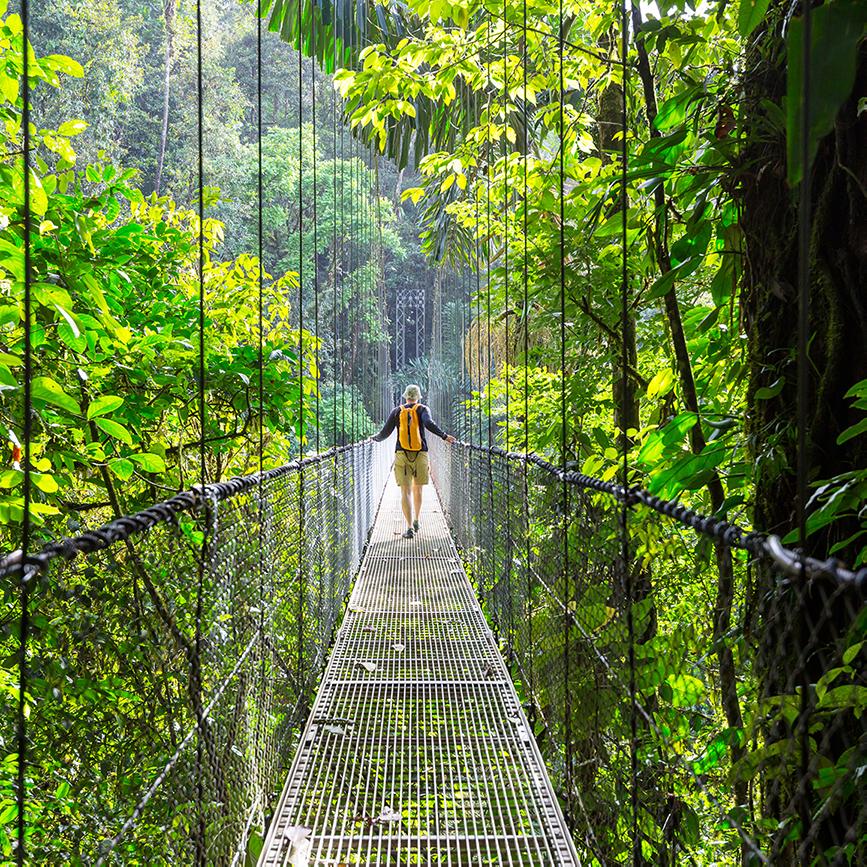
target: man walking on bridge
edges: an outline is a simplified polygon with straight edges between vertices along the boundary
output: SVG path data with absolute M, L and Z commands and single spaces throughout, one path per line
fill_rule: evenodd
M 419 519 L 422 502 L 422 488 L 429 483 L 429 462 L 426 432 L 430 431 L 450 444 L 455 442 L 455 437 L 445 433 L 432 419 L 428 407 L 420 403 L 421 393 L 419 385 L 411 384 L 404 389 L 403 403 L 393 409 L 381 431 L 371 438 L 377 442 L 383 441 L 397 428 L 398 432 L 394 468 L 395 478 L 401 490 L 401 505 L 407 526 L 402 538 L 412 538 L 419 530 Z M 412 505 L 410 499 L 410 490 L 412 494 Z M 415 515 L 413 520 L 413 506 Z

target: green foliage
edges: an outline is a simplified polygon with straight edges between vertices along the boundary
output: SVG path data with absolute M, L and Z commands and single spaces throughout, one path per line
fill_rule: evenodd
M 62 503 L 107 497 L 112 507 L 128 511 L 152 496 L 152 485 L 182 486 L 190 472 L 201 431 L 197 428 L 196 404 L 198 344 L 198 221 L 195 213 L 178 208 L 169 199 L 146 198 L 129 183 L 133 174 L 107 163 L 91 165 L 80 175 L 71 170 L 34 172 L 34 180 L 46 193 L 39 228 L 31 246 L 34 345 L 40 370 L 53 372 L 33 379 L 32 394 L 36 416 L 33 452 L 46 479 L 34 507 L 34 518 L 60 514 Z M 205 313 L 208 325 L 205 347 L 206 419 L 205 440 L 214 444 L 212 474 L 245 470 L 249 443 L 259 412 L 259 399 L 251 379 L 256 366 L 258 261 L 246 254 L 226 263 L 213 256 L 223 227 L 208 219 L 203 228 Z M 288 326 L 289 308 L 284 298 L 296 279 L 291 273 L 277 280 L 266 279 L 264 418 L 269 437 L 288 444 L 287 433 L 298 426 L 297 332 Z M 23 320 L 23 276 L 7 269 L 2 298 L 6 312 L 2 407 L 3 425 L 20 441 Z M 20 207 L 7 213 L 8 224 L 0 240 L 21 259 L 23 217 Z M 21 519 L 20 476 L 8 480 L 0 508 L 5 521 Z M 309 371 L 315 349 L 314 337 L 303 335 L 304 391 L 316 390 Z M 117 491 L 115 479 L 124 482 L 122 495 Z
M 858 527 L 852 535 L 835 543 L 828 553 L 832 555 L 845 550 L 855 550 L 859 552 L 854 560 L 854 566 L 859 567 L 867 563 L 867 507 L 867 469 L 858 468 L 837 475 L 832 478 L 815 483 L 810 503 L 812 508 L 807 518 L 806 529 L 808 537 L 839 521 L 855 522 Z M 853 415 L 857 414 L 862 416 L 842 432 L 837 441 L 841 446 L 853 439 L 867 435 L 867 415 L 861 415 L 867 413 L 867 380 L 862 380 L 850 389 L 846 396 L 852 400 Z M 783 541 L 792 544 L 798 541 L 799 531 L 792 531 Z
M 333 385 L 324 385 L 318 407 L 320 422 L 320 445 L 322 449 L 367 438 L 378 430 L 378 426 L 365 409 L 363 397 L 357 387 L 338 384 L 335 390 Z
M 260 413 L 269 460 L 279 463 L 311 439 L 316 378 L 352 380 L 353 368 L 338 365 L 331 327 L 354 329 L 359 341 L 352 353 L 356 363 L 373 356 L 388 332 L 377 294 L 383 260 L 370 258 L 368 241 L 377 232 L 390 258 L 404 256 L 391 204 L 384 200 L 358 208 L 375 184 L 374 174 L 358 159 L 326 159 L 321 131 L 315 152 L 313 127 L 273 128 L 263 139 L 266 233 L 264 241 L 264 403 L 260 406 L 257 381 L 259 261 L 242 250 L 227 258 L 226 226 L 209 215 L 203 227 L 205 314 L 205 431 L 198 419 L 198 218 L 169 196 L 145 195 L 136 185 L 138 172 L 120 167 L 104 155 L 82 167 L 72 143 L 89 125 L 60 114 L 72 104 L 94 116 L 94 106 L 77 90 L 68 95 L 61 82 L 83 74 L 82 66 L 63 55 L 31 57 L 36 117 L 57 117 L 57 128 L 36 129 L 30 205 L 38 219 L 33 236 L 34 344 L 39 374 L 33 382 L 37 495 L 31 507 L 45 534 L 68 531 L 120 511 L 128 512 L 196 481 L 198 444 L 204 437 L 209 453 L 208 474 L 212 479 L 253 469 Z M 20 471 L 23 271 L 23 192 L 20 163 L 10 156 L 2 165 L 3 205 L 0 209 L 0 326 L 4 333 L 0 366 L 0 415 L 9 435 L 12 462 L 0 484 L 0 522 L 13 525 L 21 519 L 23 475 Z M 223 213 L 240 225 L 255 226 L 257 156 L 254 146 L 238 146 L 240 172 L 228 175 L 228 198 L 209 187 L 205 194 L 208 214 Z M 20 20 L 13 14 L 3 21 L 7 152 L 20 151 Z M 111 11 L 88 5 L 65 38 L 94 36 L 94 21 Z M 319 282 L 320 341 L 314 338 L 314 285 Z M 233 227 L 233 247 L 256 240 Z M 298 212 L 297 180 L 300 169 L 305 209 Z M 360 407 L 357 428 L 367 430 L 366 411 Z M 304 428 L 297 412 L 304 392 Z M 299 267 L 306 290 L 299 296 Z
M 753 503 L 755 477 L 788 471 L 780 447 L 791 431 L 748 431 L 749 412 L 786 394 L 785 372 L 748 394 L 748 329 L 740 284 L 747 269 L 738 189 L 756 172 L 740 158 L 754 141 L 787 137 L 790 182 L 799 180 L 800 20 L 789 24 L 788 97 L 771 92 L 764 101 L 767 129 L 747 128 L 743 70 L 757 34 L 780 23 L 781 4 L 757 0 L 703 7 L 679 0 L 634 8 L 625 206 L 621 188 L 617 7 L 569 0 L 561 11 L 546 0 L 500 5 L 416 0 L 404 7 L 290 2 L 261 4 L 272 29 L 337 72 L 334 81 L 353 130 L 405 165 L 413 148 L 420 173 L 399 196 L 422 210 L 423 247 L 438 262 L 487 269 L 472 300 L 434 298 L 451 343 L 395 375 L 451 395 L 468 376 L 460 412 L 465 431 L 609 479 L 619 478 L 626 448 L 629 481 L 718 517 L 744 519 Z M 270 462 L 374 432 L 377 395 L 358 386 L 382 376 L 380 349 L 389 336 L 383 293 L 421 274 L 404 272 L 408 228 L 392 201 L 373 197 L 381 166 L 356 142 L 338 146 L 321 132 L 337 115 L 329 93 L 295 104 L 301 77 L 317 75 L 294 56 L 268 56 L 263 140 L 263 263 L 254 257 L 259 166 L 251 119 L 255 102 L 253 30 L 248 8 L 208 22 L 208 184 L 204 226 L 190 206 L 196 199 L 192 5 L 182 2 L 171 28 L 163 5 L 55 3 L 35 26 L 47 42 L 63 40 L 82 52 L 82 65 L 60 54 L 32 58 L 36 149 L 31 174 L 34 351 L 33 519 L 46 539 L 131 510 L 198 481 L 198 443 L 206 443 L 209 479 L 256 469 L 259 417 Z M 736 820 L 760 835 L 799 834 L 797 827 L 773 828 L 749 788 L 796 771 L 799 758 L 773 733 L 796 720 L 799 697 L 788 690 L 758 697 L 765 684 L 750 652 L 749 609 L 757 603 L 742 561 L 732 563 L 732 582 L 710 545 L 632 516 L 630 557 L 645 594 L 627 610 L 608 572 L 589 574 L 576 595 L 563 574 L 527 601 L 528 619 L 547 642 L 518 647 L 545 672 L 567 653 L 574 661 L 572 718 L 557 718 L 561 688 L 523 684 L 544 723 L 537 732 L 555 781 L 563 779 L 562 740 L 571 732 L 606 863 L 629 859 L 624 757 L 607 751 L 632 736 L 630 710 L 611 684 L 599 690 L 600 670 L 586 637 L 612 661 L 635 654 L 636 687 L 650 715 L 640 726 L 637 760 L 644 792 L 669 791 L 679 821 L 672 827 L 649 795 L 637 817 L 645 860 L 661 864 L 671 853 L 703 864 L 737 859 Z M 21 159 L 21 20 L 9 14 L 0 30 L 0 90 L 5 123 L 0 190 L 0 421 L 9 432 L 8 459 L 0 471 L 0 524 L 9 546 L 22 515 L 23 176 Z M 159 679 L 169 660 L 142 639 L 116 677 L 67 685 L 69 738 L 84 744 L 94 723 L 136 728 L 146 712 L 143 696 L 125 687 L 138 665 L 169 690 L 157 713 L 180 716 L 182 675 Z M 849 95 L 864 27 L 862 3 L 831 0 L 814 10 L 812 155 Z M 111 575 L 93 572 L 80 587 L 60 587 L 37 624 L 45 684 L 62 683 L 64 662 L 49 649 L 54 612 L 75 635 L 112 623 L 139 601 L 136 584 L 105 594 Z M 552 563 L 565 547 L 574 565 L 591 549 L 610 565 L 622 555 L 610 523 L 592 521 L 607 501 L 591 496 L 581 520 L 563 530 L 556 498 L 539 485 L 524 521 L 532 560 Z M 807 533 L 854 522 L 859 529 L 831 550 L 864 563 L 866 471 L 854 468 L 816 483 Z M 858 678 L 863 622 L 836 663 L 814 678 L 816 732 L 862 716 L 866 702 Z M 36 816 L 72 815 L 76 805 L 62 778 L 63 759 L 45 748 L 39 759 L 60 779 L 56 791 L 41 794 Z M 816 811 L 832 803 L 851 756 L 819 754 Z M 10 848 L 12 760 L 7 757 L 0 780 L 0 850 Z M 855 405 L 837 445 L 861 442 L 867 397 L 863 381 L 849 395 Z M 186 630 L 192 616 L 178 575 L 153 562 Z M 95 764 L 83 770 L 84 785 L 118 811 L 117 790 L 102 784 Z M 264 282 L 264 388 L 257 385 L 259 278 Z M 619 280 L 625 226 L 629 305 L 623 346 Z M 119 151 L 143 172 L 122 168 L 101 151 L 117 128 Z M 205 300 L 204 370 L 198 371 L 199 289 Z M 170 745 L 149 756 L 138 740 L 140 768 L 156 771 Z M 0 669 L 2 695 L 16 698 L 12 659 Z M 202 529 L 182 520 L 178 534 L 196 545 Z M 501 563 L 513 562 L 502 533 L 492 533 Z M 165 160 L 160 196 L 152 195 L 161 146 Z M 199 374 L 206 384 L 204 430 L 197 405 Z M 690 773 L 726 808 L 723 822 Z M 628 648 L 627 618 L 643 640 Z M 368 254 L 374 234 L 383 244 L 380 258 Z M 127 856 L 147 862 L 154 853 L 132 849 Z M 501 576 L 479 569 L 492 588 Z M 169 106 L 167 136 L 158 121 Z

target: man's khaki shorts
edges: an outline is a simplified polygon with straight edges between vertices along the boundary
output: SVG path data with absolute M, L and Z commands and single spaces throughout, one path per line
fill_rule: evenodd
M 394 472 L 396 481 L 399 486 L 405 486 L 414 483 L 418 485 L 427 485 L 429 481 L 429 457 L 427 452 L 423 451 L 408 453 L 402 450 L 398 450 L 395 455 Z

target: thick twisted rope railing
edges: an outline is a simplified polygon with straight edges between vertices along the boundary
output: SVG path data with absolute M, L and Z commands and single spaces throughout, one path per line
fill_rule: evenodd
M 139 863 L 243 863 L 255 857 L 272 800 L 278 793 L 378 507 L 390 458 L 387 446 L 364 443 L 337 447 L 277 468 L 184 492 L 145 510 L 72 538 L 51 543 L 25 561 L 31 589 L 32 628 L 42 652 L 29 660 L 28 719 L 28 858 L 38 863 L 122 863 L 133 856 Z M 21 575 L 23 561 L 19 551 L 0 562 L 0 576 Z M 201 598 L 197 616 L 187 601 L 200 588 Z M 4 652 L 14 651 L 16 636 L 6 633 Z M 303 527 L 298 478 L 304 472 Z M 202 535 L 209 539 L 202 561 Z
M 849 570 L 835 560 L 819 561 L 787 549 L 777 539 L 693 511 L 644 491 L 561 469 L 538 456 L 460 442 L 449 451 L 435 442 L 432 464 L 443 503 L 486 612 L 499 638 L 582 858 L 593 863 L 856 863 L 867 857 L 867 811 L 863 775 L 867 737 L 867 689 L 863 666 L 867 611 L 864 604 L 867 569 Z M 729 629 L 717 639 L 716 545 L 732 552 L 734 597 Z M 727 678 L 733 678 L 743 727 L 729 726 Z M 629 546 L 623 552 L 622 504 L 629 506 Z M 732 650 L 734 671 L 722 668 L 719 642 Z M 570 489 L 563 515 L 562 484 Z
M 835 557 L 822 560 L 806 556 L 784 546 L 778 536 L 748 530 L 724 519 L 703 515 L 674 500 L 665 500 L 641 488 L 635 487 L 628 488 L 575 471 L 562 469 L 533 453 L 514 452 L 491 446 L 460 442 L 458 446 L 511 461 L 531 464 L 548 474 L 551 478 L 576 487 L 604 493 L 629 506 L 642 505 L 720 543 L 747 552 L 756 558 L 767 560 L 790 576 L 813 578 L 825 576 L 843 584 L 851 584 L 862 592 L 867 591 L 867 565 L 853 572 Z

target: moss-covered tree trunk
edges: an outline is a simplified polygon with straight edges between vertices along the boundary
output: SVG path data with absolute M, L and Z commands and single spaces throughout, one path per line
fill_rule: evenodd
M 797 193 L 786 185 L 785 136 L 773 126 L 760 100 L 767 99 L 780 106 L 785 89 L 785 49 L 778 31 L 769 31 L 750 55 L 745 122 L 751 138 L 742 162 L 740 184 L 746 249 L 742 304 L 750 348 L 749 432 L 756 461 L 756 524 L 770 532 L 786 532 L 796 525 L 796 439 L 797 215 Z M 858 114 L 858 95 L 867 93 L 867 46 L 861 46 L 856 87 L 839 112 L 834 132 L 822 142 L 813 168 L 813 222 L 811 243 L 810 406 L 807 432 L 811 482 L 867 466 L 867 437 L 854 438 L 842 448 L 835 443 L 840 433 L 864 414 L 852 410 L 845 393 L 867 373 L 867 113 Z M 822 557 L 834 542 L 846 539 L 855 528 L 843 522 L 807 539 L 807 552 Z M 774 385 L 782 377 L 784 385 L 776 398 L 756 399 L 758 389 Z
M 755 526 L 782 536 L 797 526 L 796 473 L 798 463 L 797 444 L 798 191 L 786 183 L 786 138 L 770 105 L 782 107 L 786 84 L 786 55 L 782 32 L 788 3 L 773 2 L 766 30 L 753 40 L 747 59 L 743 122 L 748 137 L 739 168 L 738 186 L 742 206 L 745 253 L 742 293 L 743 326 L 749 338 L 750 366 L 747 429 L 756 471 Z M 867 466 L 867 437 L 858 437 L 839 447 L 836 441 L 841 431 L 858 420 L 845 393 L 867 373 L 867 113 L 858 114 L 858 96 L 867 93 L 867 46 L 860 46 L 856 86 L 839 111 L 833 132 L 822 141 L 812 170 L 812 204 L 809 372 L 810 401 L 806 431 L 810 484 Z M 833 592 L 827 582 L 793 583 L 783 590 L 772 568 L 760 569 L 757 597 L 761 620 L 757 627 L 760 690 L 767 695 L 801 692 L 799 718 L 787 724 L 779 721 L 765 731 L 767 739 L 789 738 L 791 747 L 781 784 L 765 787 L 764 812 L 800 820 L 808 843 L 785 841 L 782 834 L 775 844 L 775 863 L 799 863 L 844 841 L 856 825 L 858 809 L 849 798 L 817 817 L 816 768 L 797 755 L 803 731 L 815 714 L 815 683 L 827 669 L 839 663 L 840 636 L 845 634 L 860 603 L 854 597 Z M 849 716 L 813 733 L 815 750 L 834 763 L 856 742 L 864 724 Z M 850 537 L 858 529 L 856 519 L 841 520 L 808 537 L 804 548 L 808 554 L 824 559 L 833 545 Z M 836 555 L 851 563 L 861 542 L 847 544 Z

